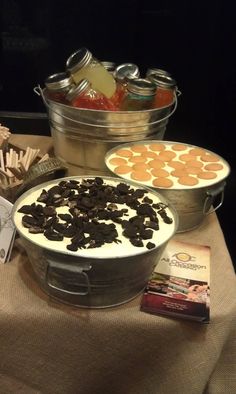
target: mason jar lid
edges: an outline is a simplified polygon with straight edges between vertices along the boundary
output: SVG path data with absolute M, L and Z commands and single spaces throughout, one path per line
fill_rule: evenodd
M 133 77 L 138 78 L 140 74 L 138 66 L 132 63 L 125 63 L 120 65 L 115 68 L 114 75 L 115 79 L 123 81 L 126 77 Z
M 123 81 L 125 81 L 127 83 L 131 81 L 132 80 L 138 79 L 139 78 L 133 75 L 128 75 L 124 77 Z
M 148 68 L 147 72 L 146 73 L 146 77 L 148 77 L 153 74 L 161 75 L 170 76 L 172 75 L 167 71 L 162 69 L 156 68 Z
M 92 54 L 91 53 L 88 49 L 83 47 L 76 51 L 67 59 L 66 64 L 66 68 L 72 73 L 73 73 L 85 66 L 89 64 L 92 58 Z
M 82 79 L 78 85 L 74 85 L 69 91 L 66 96 L 66 99 L 70 101 L 76 97 L 89 87 L 91 86 L 91 83 L 86 79 Z
M 58 90 L 63 89 L 70 86 L 73 82 L 72 78 L 68 72 L 60 72 L 62 73 L 57 73 L 49 76 L 45 81 L 45 85 L 48 89 L 53 90 Z
M 167 89 L 172 89 L 176 87 L 176 81 L 171 77 L 164 75 L 150 74 L 152 75 L 149 75 L 148 79 L 152 82 L 158 87 L 161 87 Z
M 116 64 L 113 62 L 105 61 L 103 61 L 101 62 L 103 66 L 107 69 L 107 71 L 111 72 L 115 72 L 114 71 L 116 67 Z
M 140 95 L 146 96 L 155 95 L 156 91 L 156 85 L 150 81 L 146 79 L 138 78 L 131 80 L 128 83 L 127 88 L 129 92 L 134 93 Z

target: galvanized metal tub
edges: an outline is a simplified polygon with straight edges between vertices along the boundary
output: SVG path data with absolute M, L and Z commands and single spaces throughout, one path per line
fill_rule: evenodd
M 38 282 L 42 289 L 49 295 L 65 303 L 72 304 L 79 307 L 98 308 L 104 308 L 121 304 L 127 302 L 137 296 L 144 288 L 154 268 L 157 264 L 170 238 L 174 235 L 178 225 L 178 216 L 175 210 L 167 200 L 156 192 L 149 189 L 150 193 L 157 196 L 160 200 L 168 205 L 174 219 L 173 229 L 171 236 L 165 238 L 163 243 L 150 250 L 146 249 L 141 253 L 137 247 L 137 252 L 130 255 L 126 255 L 109 258 L 99 257 L 99 248 L 97 248 L 96 258 L 87 258 L 78 252 L 76 254 L 68 250 L 62 253 L 56 247 L 50 248 L 43 247 L 34 241 L 33 236 L 25 236 L 19 227 L 16 222 L 17 211 L 21 205 L 26 196 L 30 196 L 35 191 L 40 190 L 50 184 L 55 184 L 59 182 L 55 180 L 37 186 L 24 193 L 14 204 L 12 216 L 15 224 L 27 253 Z M 120 183 L 120 178 L 102 177 L 106 181 L 112 180 Z M 132 186 L 137 187 L 133 182 L 128 182 L 124 181 Z M 78 179 L 78 177 L 68 177 L 63 179 Z
M 191 190 L 173 190 L 175 189 L 169 190 L 161 188 L 156 189 L 172 203 L 178 213 L 179 217 L 179 223 L 177 233 L 179 233 L 192 230 L 198 227 L 204 220 L 206 216 L 215 211 L 223 204 L 224 196 L 224 191 L 226 184 L 225 180 L 214 185 Z M 217 201 L 216 205 L 214 206 L 215 201 Z
M 47 109 L 54 149 L 55 156 L 61 160 L 68 168 L 68 175 L 89 174 L 110 175 L 104 163 L 104 157 L 107 151 L 122 142 L 137 141 L 149 138 L 163 139 L 168 121 L 177 108 L 177 98 L 176 94 L 172 104 L 163 108 L 140 111 L 104 111 L 81 109 L 72 107 L 50 100 L 45 97 L 44 92 L 40 87 L 34 89 L 37 94 L 41 96 Z
M 217 155 L 229 170 L 226 177 L 221 180 L 202 187 L 187 188 L 183 187 L 177 189 L 173 187 L 169 188 L 154 187 L 149 184 L 141 183 L 141 185 L 150 187 L 157 191 L 170 201 L 177 211 L 179 218 L 179 223 L 177 233 L 189 231 L 199 226 L 203 221 L 206 216 L 215 211 L 223 204 L 224 198 L 224 192 L 226 184 L 226 178 L 230 173 L 230 166 L 221 156 Z M 115 177 L 118 174 L 114 174 L 108 164 L 108 159 L 117 148 L 121 149 L 128 148 L 131 146 L 143 144 L 156 143 L 156 140 L 143 140 L 145 141 L 134 142 L 122 144 L 112 149 L 106 154 L 105 159 L 106 164 L 110 171 Z M 160 143 L 174 144 L 178 142 L 174 141 L 160 141 Z M 186 143 L 190 148 L 198 148 L 197 146 Z M 127 180 L 127 176 L 123 175 L 120 175 L 121 178 Z M 207 149 L 204 149 L 215 156 L 215 153 Z

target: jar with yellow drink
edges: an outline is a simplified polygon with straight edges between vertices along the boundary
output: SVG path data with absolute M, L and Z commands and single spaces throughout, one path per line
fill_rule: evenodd
M 72 54 L 68 59 L 66 63 L 67 70 L 70 72 L 75 83 L 77 84 L 83 79 L 87 79 L 91 84 L 94 89 L 99 91 L 104 94 L 107 98 L 111 98 L 115 92 L 116 88 L 116 83 L 114 78 L 112 74 L 106 69 L 102 63 L 95 59 L 89 50 L 85 48 L 81 48 Z

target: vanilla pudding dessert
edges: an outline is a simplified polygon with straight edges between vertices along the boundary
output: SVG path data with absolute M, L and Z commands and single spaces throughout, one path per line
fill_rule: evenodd
M 229 164 L 220 156 L 206 149 L 188 144 L 175 142 L 150 140 L 127 144 L 123 144 L 109 151 L 106 156 L 106 164 L 110 171 L 124 179 L 131 180 L 150 187 L 169 189 L 188 189 L 201 188 L 206 186 L 210 186 L 223 180 L 229 175 L 230 169 Z
M 168 141 L 148 140 L 132 143 L 119 145 L 108 152 L 105 158 L 106 165 L 113 174 L 117 175 L 126 180 L 131 180 L 141 185 L 150 187 L 159 192 L 168 199 L 175 208 L 178 214 L 179 220 L 177 232 L 189 231 L 199 226 L 207 215 L 213 212 L 222 205 L 224 198 L 224 189 L 226 184 L 225 180 L 230 173 L 230 166 L 222 157 L 206 149 L 188 144 Z
M 110 258 L 123 257 L 141 254 L 162 245 L 173 236 L 176 230 L 177 220 L 175 212 L 162 196 L 145 188 L 141 188 L 131 182 L 123 182 L 119 179 L 106 177 L 103 179 L 99 177 L 68 177 L 51 181 L 35 187 L 22 195 L 18 200 L 14 208 L 13 219 L 19 234 L 41 248 L 65 254 L 93 258 Z

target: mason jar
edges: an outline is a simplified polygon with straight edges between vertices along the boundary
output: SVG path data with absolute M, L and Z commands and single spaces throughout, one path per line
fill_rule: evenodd
M 66 65 L 67 70 L 70 72 L 75 83 L 77 84 L 83 79 L 89 80 L 92 85 L 94 89 L 99 91 L 109 98 L 115 93 L 116 87 L 116 83 L 114 78 L 111 73 L 107 70 L 101 62 L 94 58 L 91 52 L 86 48 L 81 48 L 73 53 L 67 60 Z
M 107 61 L 103 61 L 101 62 L 103 66 L 104 66 L 107 71 L 113 75 L 114 71 L 115 71 L 116 65 L 114 62 Z
M 107 110 L 111 111 L 115 110 L 114 106 L 110 100 L 102 93 L 94 89 L 89 81 L 85 79 L 82 79 L 79 84 L 71 88 L 66 97 L 71 106 L 79 108 L 88 109 L 103 110 Z
M 147 79 L 150 75 L 154 74 L 161 75 L 169 76 L 170 78 L 171 74 L 167 71 L 162 69 L 156 68 L 148 68 L 146 73 L 146 77 Z
M 49 76 L 45 81 L 45 96 L 50 99 L 54 101 L 57 101 L 62 103 L 66 103 L 66 96 L 69 91 L 74 84 L 74 82 L 72 78 L 68 72 L 60 72 L 62 73 L 57 73 Z
M 156 85 L 147 79 L 138 78 L 129 81 L 127 86 L 127 90 L 122 101 L 121 106 L 121 110 L 132 111 L 138 111 L 151 109 L 155 98 L 156 90 Z
M 176 81 L 171 77 L 164 75 L 151 74 L 148 79 L 156 86 L 156 92 L 155 99 L 153 105 L 154 108 L 158 108 L 170 105 L 172 103 L 173 103 L 177 86 L 176 85 Z

